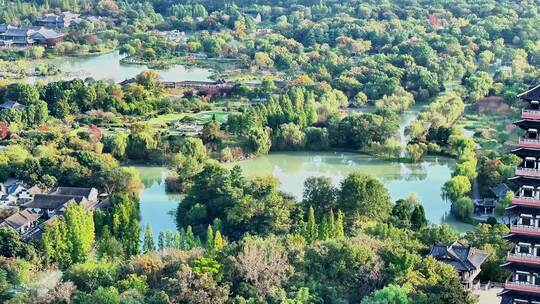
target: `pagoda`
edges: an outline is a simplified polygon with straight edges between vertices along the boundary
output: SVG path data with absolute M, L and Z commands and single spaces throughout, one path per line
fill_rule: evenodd
M 540 304 L 540 133 L 540 85 L 517 96 L 526 103 L 521 113 L 521 119 L 513 124 L 523 130 L 516 147 L 512 153 L 521 158 L 521 163 L 516 167 L 515 176 L 511 179 L 517 190 L 509 208 L 515 216 L 510 225 L 510 233 L 506 238 L 514 244 L 513 248 L 508 254 L 506 263 L 501 266 L 513 272 L 504 285 L 504 289 L 500 294 L 501 298 L 501 304 Z

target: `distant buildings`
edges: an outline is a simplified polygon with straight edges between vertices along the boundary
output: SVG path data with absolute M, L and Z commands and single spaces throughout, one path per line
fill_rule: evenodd
M 57 31 L 64 29 L 78 26 L 83 22 L 95 23 L 99 22 L 103 19 L 98 16 L 88 16 L 82 17 L 78 14 L 67 11 L 58 14 L 52 13 L 43 15 L 40 19 L 35 22 L 35 26 L 29 26 L 17 27 L 5 24 L 0 24 L 0 47 L 15 46 L 28 46 L 38 44 L 49 46 L 53 46 L 62 40 L 63 34 Z
M 42 27 L 22 27 L 18 28 L 10 25 L 2 25 L 0 27 L 0 46 L 27 46 L 35 44 L 40 44 L 49 46 L 53 46 L 62 40 L 63 35 L 53 30 Z
M 51 13 L 43 15 L 36 23 L 37 26 L 42 26 L 48 28 L 57 29 L 66 28 L 72 25 L 79 24 L 81 19 L 79 14 L 77 14 L 67 11 L 62 13 L 58 14 Z
M 459 274 L 461 282 L 465 289 L 469 290 L 473 288 L 473 280 L 477 277 L 481 270 L 480 266 L 485 262 L 489 255 L 487 252 L 471 247 L 470 245 L 464 244 L 458 241 L 456 241 L 448 245 L 436 245 L 432 246 L 429 255 L 439 261 L 453 266 Z

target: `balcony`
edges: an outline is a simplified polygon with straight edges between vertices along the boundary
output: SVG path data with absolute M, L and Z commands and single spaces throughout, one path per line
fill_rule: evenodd
M 512 224 L 511 223 L 510 228 L 511 233 L 512 233 L 535 236 L 540 236 L 540 227 L 538 227 L 527 225 L 516 224 Z
M 540 178 L 540 170 L 531 168 L 517 167 L 515 173 L 515 175 L 520 176 L 529 177 Z
M 515 282 L 508 281 L 504 284 L 504 288 L 510 290 L 520 291 L 524 292 L 539 293 L 540 295 L 540 285 L 536 285 L 526 282 L 515 281 Z
M 535 148 L 540 149 L 540 140 L 536 139 L 521 138 L 521 136 L 518 141 L 518 147 L 525 148 Z
M 522 116 L 521 114 L 522 119 L 539 119 L 540 121 L 540 110 L 522 109 Z
M 535 207 L 540 208 L 540 198 L 530 197 L 521 196 L 517 196 L 512 199 L 512 205 L 515 205 L 529 207 Z
M 540 257 L 528 254 L 514 253 L 508 253 L 507 260 L 508 262 L 512 262 L 530 264 L 540 265 Z

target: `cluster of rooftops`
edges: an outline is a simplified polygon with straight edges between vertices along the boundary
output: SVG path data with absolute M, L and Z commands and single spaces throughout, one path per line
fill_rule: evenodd
M 31 238 L 35 239 L 40 238 L 44 228 L 50 223 L 58 219 L 63 213 L 69 204 L 75 203 L 80 204 L 87 210 L 94 209 L 107 202 L 100 200 L 98 190 L 94 188 L 66 187 L 58 187 L 53 189 L 47 193 L 36 186 L 28 187 L 22 183 L 17 182 L 8 186 L 0 185 L 0 207 L 11 208 L 18 208 L 21 210 L 13 214 L 0 223 L 0 228 L 5 227 L 9 227 L 14 229 L 25 238 Z
M 45 44 L 50 46 L 55 44 L 61 40 L 64 35 L 56 30 L 77 26 L 84 21 L 87 21 L 93 23 L 100 21 L 102 17 L 90 16 L 81 17 L 81 15 L 69 12 L 65 12 L 44 14 L 40 19 L 35 22 L 35 26 L 23 26 L 19 27 L 6 24 L 0 24 L 0 46 L 9 46 L 13 45 L 22 46 L 26 46 L 36 44 Z

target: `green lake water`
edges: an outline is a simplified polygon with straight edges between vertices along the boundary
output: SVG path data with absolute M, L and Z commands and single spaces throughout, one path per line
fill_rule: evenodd
M 450 215 L 450 204 L 441 198 L 441 187 L 451 176 L 451 171 L 455 163 L 452 159 L 444 157 L 426 157 L 422 163 L 410 164 L 377 160 L 369 156 L 351 153 L 335 152 L 286 152 L 282 153 L 273 153 L 253 159 L 226 165 L 230 167 L 237 163 L 248 177 L 271 175 L 280 180 L 280 190 L 293 194 L 296 198 L 301 199 L 305 179 L 311 176 L 328 176 L 336 185 L 350 173 L 358 171 L 378 178 L 388 189 L 393 200 L 403 198 L 414 192 L 422 202 L 425 208 L 426 216 L 430 222 L 435 224 L 446 223 L 461 232 L 472 229 L 472 226 L 457 221 Z M 170 195 L 165 192 L 164 179 L 167 173 L 167 169 L 163 167 L 137 167 L 146 186 L 141 195 L 140 205 L 141 209 L 142 225 L 151 224 L 155 234 L 162 230 L 175 229 L 174 211 L 182 197 L 178 195 Z
M 110 79 L 116 82 L 120 82 L 126 79 L 133 78 L 141 72 L 150 69 L 145 65 L 125 64 L 121 64 L 120 61 L 124 56 L 120 55 L 118 51 L 108 53 L 104 54 L 62 58 L 47 60 L 42 60 L 37 62 L 47 62 L 52 64 L 67 74 L 60 76 L 45 77 L 47 79 L 30 77 L 28 82 L 34 82 L 39 79 L 40 80 L 53 81 L 63 79 L 81 78 L 92 77 L 98 80 L 105 79 Z M 187 67 L 183 65 L 174 65 L 167 69 L 156 70 L 165 81 L 204 80 L 208 80 L 212 73 L 212 70 L 193 67 Z

